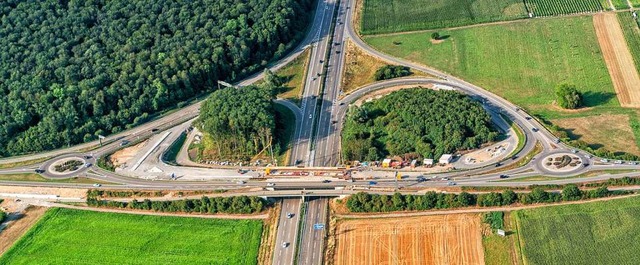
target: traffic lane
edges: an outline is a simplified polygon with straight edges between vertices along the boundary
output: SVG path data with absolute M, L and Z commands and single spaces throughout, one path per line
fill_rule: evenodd
M 313 165 L 330 166 L 337 164 L 336 154 L 328 149 L 331 144 L 331 131 L 333 126 L 333 122 L 335 118 L 335 104 L 339 90 L 342 65 L 340 58 L 344 55 L 334 43 L 344 43 L 343 34 L 344 30 L 343 23 L 336 23 L 336 27 L 333 38 L 333 43 L 330 43 L 329 50 L 330 49 L 328 71 L 325 86 L 325 94 L 323 97 L 317 134 L 318 143 L 316 160 Z M 340 21 L 340 11 L 335 21 Z M 338 6 L 341 11 L 345 6 Z
M 306 83 L 303 95 L 302 112 L 303 110 L 303 121 L 296 140 L 298 146 L 294 147 L 296 155 L 295 161 L 304 161 L 306 165 L 312 165 L 313 162 L 309 160 L 311 144 L 310 142 L 316 106 L 316 98 L 319 93 L 321 84 L 321 74 L 323 70 L 324 59 L 328 43 L 328 28 L 333 11 L 334 5 L 327 3 L 323 11 L 322 30 L 318 32 L 318 38 L 314 45 L 310 62 L 309 71 L 307 72 Z
M 273 264 L 280 265 L 290 265 L 294 263 L 296 248 L 295 244 L 297 233 L 297 227 L 299 223 L 299 219 L 300 199 L 296 198 L 287 198 L 282 200 L 282 206 L 280 215 L 274 252 Z M 290 213 L 294 215 L 290 219 L 288 215 Z M 286 247 L 282 244 L 287 243 Z
M 322 264 L 325 232 L 325 228 L 316 229 L 313 225 L 320 224 L 326 226 L 326 206 L 328 202 L 326 198 L 313 198 L 308 203 L 308 208 L 307 208 L 304 227 L 304 233 L 302 237 L 300 253 L 300 264 Z

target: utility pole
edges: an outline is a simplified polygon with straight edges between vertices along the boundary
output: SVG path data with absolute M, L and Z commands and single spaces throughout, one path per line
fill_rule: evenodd
M 99 135 L 98 136 L 100 144 L 101 147 L 102 145 L 102 140 L 105 139 L 105 136 Z

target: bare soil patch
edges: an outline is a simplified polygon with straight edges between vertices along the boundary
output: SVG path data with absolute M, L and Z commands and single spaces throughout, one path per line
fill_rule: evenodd
M 110 157 L 111 163 L 115 166 L 113 167 L 118 167 L 121 165 L 126 163 L 134 157 L 139 151 L 142 148 L 148 143 L 148 140 L 140 143 L 136 145 L 122 149 L 113 153 Z
M 9 221 L 7 226 L 4 230 L 0 231 L 0 255 L 4 254 L 7 250 L 31 228 L 44 214 L 48 208 L 44 207 L 39 207 L 31 206 L 22 213 L 18 219 L 11 221 Z
M 615 13 L 608 12 L 594 15 L 593 20 L 595 29 L 601 49 L 618 98 L 622 107 L 629 107 L 636 108 L 640 107 L 640 77 L 636 69 L 634 62 L 618 20 Z
M 629 116 L 621 114 L 610 114 L 576 118 L 556 119 L 551 121 L 569 132 L 571 136 L 588 144 L 601 146 L 610 151 L 620 151 L 640 155 L 640 150 L 636 144 L 636 140 L 632 130 L 629 124 Z
M 482 244 L 481 223 L 479 215 L 475 214 L 460 214 L 458 215 L 446 215 L 404 218 L 359 219 L 339 221 L 337 226 L 336 235 L 337 242 L 334 264 L 484 264 L 484 257 Z
M 64 198 L 85 198 L 87 191 L 87 189 L 67 188 L 61 188 L 39 187 L 31 187 L 9 186 L 0 186 L 0 193 L 26 194 L 52 195 L 57 195 Z

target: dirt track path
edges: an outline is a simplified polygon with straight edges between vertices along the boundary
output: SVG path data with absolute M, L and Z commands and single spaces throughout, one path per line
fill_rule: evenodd
M 636 69 L 634 62 L 618 20 L 616 14 L 608 12 L 609 13 L 600 13 L 593 16 L 593 20 L 595 29 L 601 49 L 619 101 L 622 107 L 631 107 L 635 108 L 640 107 L 640 77 Z
M 481 213 L 493 211 L 513 211 L 517 210 L 547 207 L 576 204 L 582 204 L 594 202 L 604 201 L 627 198 L 636 196 L 640 196 L 640 194 L 632 194 L 623 196 L 602 198 L 590 200 L 575 201 L 549 204 L 540 204 L 521 206 L 492 207 L 474 208 L 469 208 L 445 210 L 410 212 L 395 212 L 389 213 L 369 214 L 365 213 L 361 214 L 335 214 L 336 216 L 341 218 L 356 219 L 379 218 L 409 217 L 419 216 L 442 215 L 458 214 L 477 213 Z

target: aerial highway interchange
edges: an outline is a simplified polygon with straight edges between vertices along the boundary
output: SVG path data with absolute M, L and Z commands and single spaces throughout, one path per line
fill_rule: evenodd
M 168 165 L 161 157 L 182 132 L 187 130 L 198 113 L 201 101 L 118 134 L 108 136 L 100 143 L 96 141 L 58 150 L 0 159 L 0 163 L 5 164 L 35 160 L 42 162 L 0 170 L 0 174 L 30 173 L 37 169 L 47 179 L 60 180 L 80 176 L 114 184 L 102 184 L 103 189 L 199 190 L 262 188 L 258 191 L 243 191 L 242 194 L 283 198 L 273 264 L 293 264 L 295 259 L 301 264 L 320 264 L 323 258 L 324 232 L 313 225 L 327 223 L 328 203 L 326 197 L 347 195 L 372 186 L 371 180 L 375 179 L 377 188 L 388 188 L 383 191 L 369 190 L 386 194 L 395 191 L 411 193 L 423 188 L 450 186 L 525 186 L 535 184 L 561 184 L 594 181 L 627 176 L 639 176 L 639 172 L 607 174 L 576 178 L 571 177 L 610 169 L 623 170 L 638 170 L 640 166 L 633 163 L 617 163 L 600 158 L 562 143 L 538 121 L 519 107 L 480 87 L 440 71 L 379 52 L 366 44 L 355 31 L 353 23 L 353 0 L 326 0 L 318 2 L 312 23 L 305 39 L 285 57 L 270 66 L 270 70 L 275 71 L 295 59 L 305 49 L 311 49 L 300 106 L 283 99 L 275 100 L 295 113 L 296 122 L 289 163 L 286 168 L 298 168 L 299 172 L 342 167 L 340 137 L 346 113 L 353 103 L 371 93 L 387 88 L 401 86 L 440 86 L 459 91 L 481 102 L 488 111 L 508 119 L 524 133 L 524 146 L 517 152 L 485 166 L 426 175 L 418 170 L 398 169 L 403 179 L 397 180 L 395 171 L 375 168 L 357 169 L 344 169 L 352 172 L 352 179 L 300 177 L 274 177 L 264 180 L 266 167 L 254 166 L 209 168 L 192 165 Z M 406 66 L 433 77 L 410 77 L 377 82 L 364 86 L 349 94 L 343 94 L 340 85 L 346 59 L 343 50 L 347 39 L 370 55 L 389 63 Z M 97 167 L 97 160 L 122 148 L 122 142 L 137 142 L 148 139 L 152 142 L 135 157 L 136 164 L 116 173 Z M 555 171 L 543 166 L 545 159 L 558 154 L 565 154 L 578 157 L 582 165 L 568 171 Z M 46 187 L 81 187 L 92 188 L 92 184 L 81 184 L 46 182 L 0 181 L 2 185 Z M 71 173 L 59 174 L 52 171 L 52 166 L 60 161 L 71 158 L 80 159 L 87 165 Z M 538 142 L 543 149 L 525 165 L 513 167 L 533 150 Z M 552 177 L 556 180 L 534 181 L 514 181 L 521 178 L 541 175 Z M 259 73 L 233 85 L 245 86 L 260 80 L 263 74 Z M 154 168 L 161 171 L 159 178 L 149 179 L 149 171 Z M 423 182 L 416 177 L 433 174 L 433 179 Z M 237 169 L 247 169 L 247 173 L 239 173 Z M 302 206 L 305 214 L 299 213 Z M 301 239 L 297 244 L 298 232 Z

